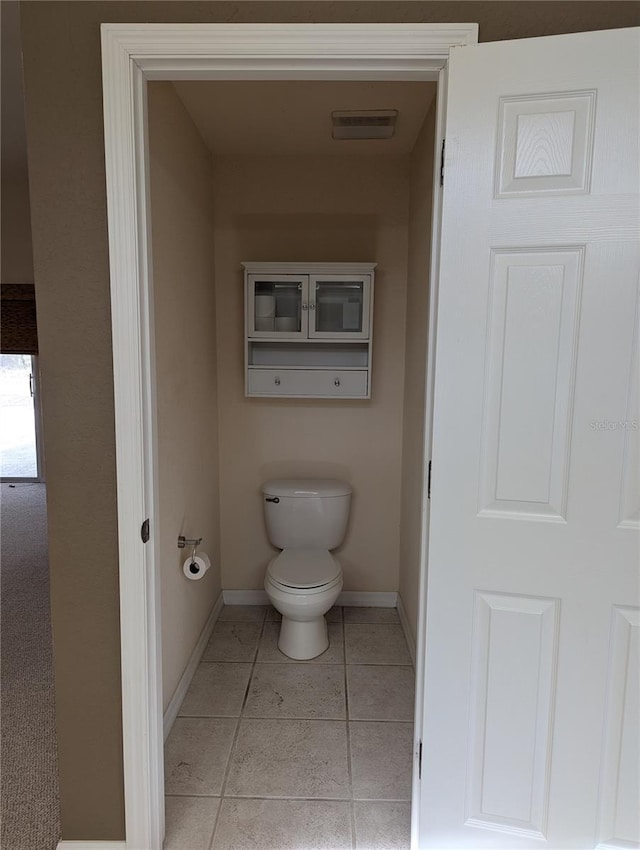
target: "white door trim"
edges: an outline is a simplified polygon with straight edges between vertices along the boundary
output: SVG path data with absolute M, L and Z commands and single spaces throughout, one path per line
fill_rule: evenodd
M 46 477 L 44 459 L 44 451 L 42 435 L 42 408 L 40 386 L 41 388 L 39 359 L 39 355 L 35 354 L 31 356 L 32 364 L 32 373 L 34 404 L 34 417 L 36 446 L 37 466 L 37 481 L 41 483 L 46 481 Z
M 440 243 L 442 208 L 442 193 L 441 178 L 444 173 L 444 149 L 448 77 L 446 68 L 440 71 L 438 78 L 436 109 L 435 144 L 431 220 L 431 248 L 429 275 L 428 328 L 424 424 L 423 473 L 421 515 L 421 531 L 418 621 L 414 662 L 415 668 L 414 758 L 412 780 L 411 848 L 419 848 L 420 783 L 425 680 L 427 575 L 430 511 L 429 488 L 430 474 L 429 467 L 432 451 L 433 414 L 438 297 L 439 285 Z
M 477 24 L 383 24 L 105 24 L 101 26 L 107 199 L 111 287 L 118 509 L 124 773 L 126 841 L 128 850 L 160 850 L 164 826 L 162 750 L 163 743 L 159 590 L 154 543 L 158 499 L 157 478 L 151 255 L 149 235 L 146 88 L 148 79 L 344 79 L 437 80 L 453 46 L 477 43 Z M 419 665 L 424 634 L 424 588 L 420 600 Z M 139 528 L 146 517 L 151 522 L 151 539 L 142 546 Z

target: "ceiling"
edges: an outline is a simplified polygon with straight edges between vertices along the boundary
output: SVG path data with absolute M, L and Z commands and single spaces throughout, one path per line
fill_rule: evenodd
M 436 84 L 428 82 L 354 81 L 317 81 L 285 80 L 281 81 L 175 81 L 173 85 L 212 153 L 219 156 L 361 155 L 400 155 L 409 153 L 414 145 L 427 111 L 435 96 Z M 365 110 L 370 109 L 395 109 L 399 111 L 394 137 L 388 140 L 352 141 L 335 141 L 331 135 L 331 112 L 335 110 Z

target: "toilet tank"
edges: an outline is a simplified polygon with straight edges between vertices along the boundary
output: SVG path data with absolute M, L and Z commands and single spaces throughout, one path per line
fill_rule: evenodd
M 347 528 L 351 494 L 351 487 L 348 483 L 333 479 L 281 479 L 268 481 L 262 487 L 266 527 L 269 539 L 273 545 L 279 548 L 325 549 L 332 550 L 342 544 Z

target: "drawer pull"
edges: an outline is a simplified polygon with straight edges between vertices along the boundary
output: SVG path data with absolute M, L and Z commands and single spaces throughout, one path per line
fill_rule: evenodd
M 340 380 L 339 378 L 335 378 L 334 383 L 335 386 L 338 387 L 340 386 Z
M 275 385 L 279 386 L 281 382 L 279 377 L 276 377 L 274 380 Z

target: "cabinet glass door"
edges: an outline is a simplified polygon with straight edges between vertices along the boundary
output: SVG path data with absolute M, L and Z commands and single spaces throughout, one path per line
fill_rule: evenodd
M 263 276 L 249 275 L 248 331 L 250 336 L 257 337 L 295 338 L 307 334 L 307 297 L 307 276 L 283 275 L 276 276 L 268 275 Z
M 369 334 L 368 322 L 369 314 L 370 280 L 369 275 L 357 276 L 312 276 L 310 284 L 311 292 L 309 307 L 309 336 L 329 338 L 352 339 L 367 338 Z

